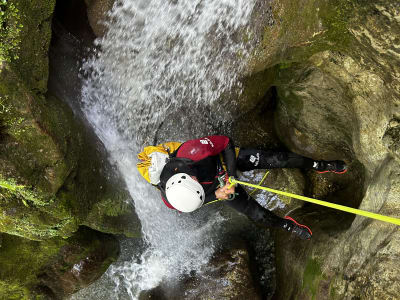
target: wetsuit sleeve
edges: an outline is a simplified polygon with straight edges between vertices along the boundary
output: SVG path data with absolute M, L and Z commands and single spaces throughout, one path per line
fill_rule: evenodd
M 237 172 L 236 163 L 237 159 L 236 161 L 235 147 L 231 139 L 229 139 L 229 142 L 226 147 L 222 152 L 223 158 L 226 165 L 228 176 L 232 176 L 236 177 L 236 170 Z
M 204 203 L 203 205 L 211 202 L 215 200 L 216 200 L 215 191 L 213 192 L 209 192 L 211 193 L 206 194 Z

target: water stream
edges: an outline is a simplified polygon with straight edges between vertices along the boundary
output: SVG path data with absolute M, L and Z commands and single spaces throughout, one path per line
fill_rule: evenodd
M 170 124 L 166 131 L 176 133 L 171 139 L 180 137 L 183 131 L 187 138 L 197 137 L 210 129 L 203 125 L 214 122 L 208 113 L 210 107 L 221 110 L 221 118 L 226 117 L 216 101 L 223 92 L 241 89 L 237 77 L 249 50 L 236 38 L 246 33 L 249 20 L 254 4 L 253 0 L 122 0 L 117 2 L 110 14 L 109 31 L 103 38 L 96 40 L 97 49 L 94 55 L 83 63 L 82 72 L 84 79 L 82 91 L 82 109 L 87 119 L 106 147 L 113 164 L 117 166 L 127 184 L 142 225 L 144 245 L 143 252 L 122 262 L 113 264 L 106 273 L 113 287 L 102 292 L 104 299 L 137 299 L 141 291 L 156 287 L 160 282 L 180 276 L 205 265 L 217 247 L 219 226 L 224 220 L 217 210 L 205 209 L 190 215 L 180 214 L 167 209 L 160 199 L 159 192 L 144 181 L 136 170 L 136 155 L 147 143 L 153 143 L 162 126 L 169 123 L 164 120 L 170 115 L 178 116 L 180 129 Z M 179 114 L 180 107 L 187 107 L 184 114 Z M 77 294 L 73 299 L 82 299 L 82 295 Z

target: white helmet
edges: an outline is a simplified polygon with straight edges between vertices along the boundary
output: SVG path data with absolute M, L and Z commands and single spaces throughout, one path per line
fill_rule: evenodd
M 183 173 L 178 173 L 169 178 L 166 184 L 166 196 L 169 203 L 176 209 L 182 212 L 191 212 L 201 207 L 204 202 L 205 198 L 205 193 L 203 188 L 199 182 L 190 177 L 190 175 Z

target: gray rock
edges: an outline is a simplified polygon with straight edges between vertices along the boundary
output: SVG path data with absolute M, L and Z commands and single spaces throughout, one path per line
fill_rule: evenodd
M 329 201 L 386 215 L 398 217 L 400 208 L 398 193 L 398 130 L 400 87 L 400 53 L 397 45 L 400 28 L 397 16 L 399 9 L 397 4 L 382 1 L 363 3 L 340 1 L 324 6 L 314 3 L 309 6 L 288 1 L 273 7 L 275 23 L 265 27 L 261 44 L 249 66 L 249 72 L 254 74 L 266 70 L 276 74 L 274 84 L 277 89 L 277 109 L 274 116 L 276 132 L 280 140 L 292 151 L 317 159 L 343 159 L 349 164 L 349 172 L 344 175 L 307 173 L 306 194 Z M 312 241 L 306 242 L 287 237 L 283 233 L 277 235 L 277 299 L 396 299 L 400 292 L 400 285 L 395 278 L 399 278 L 397 265 L 399 245 L 398 228 L 390 224 L 310 205 L 294 211 L 293 216 L 310 226 L 314 233 Z
M 246 246 L 243 242 L 238 242 L 236 247 L 217 253 L 207 266 L 202 270 L 185 278 L 174 285 L 173 283 L 166 283 L 153 290 L 142 293 L 140 300 L 149 299 L 198 299 L 202 300 L 211 299 L 262 299 L 256 284 L 254 283 L 250 269 L 250 263 L 248 250 Z
M 89 22 L 91 27 L 93 31 L 97 37 L 101 37 L 107 32 L 107 27 L 104 23 L 108 20 L 107 14 L 112 8 L 115 0 L 85 0 L 87 7 L 87 13 Z

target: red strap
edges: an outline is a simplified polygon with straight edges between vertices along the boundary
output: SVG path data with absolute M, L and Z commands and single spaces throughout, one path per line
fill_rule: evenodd
M 161 197 L 166 206 L 171 209 L 176 209 L 165 199 L 163 198 L 165 197 Z

